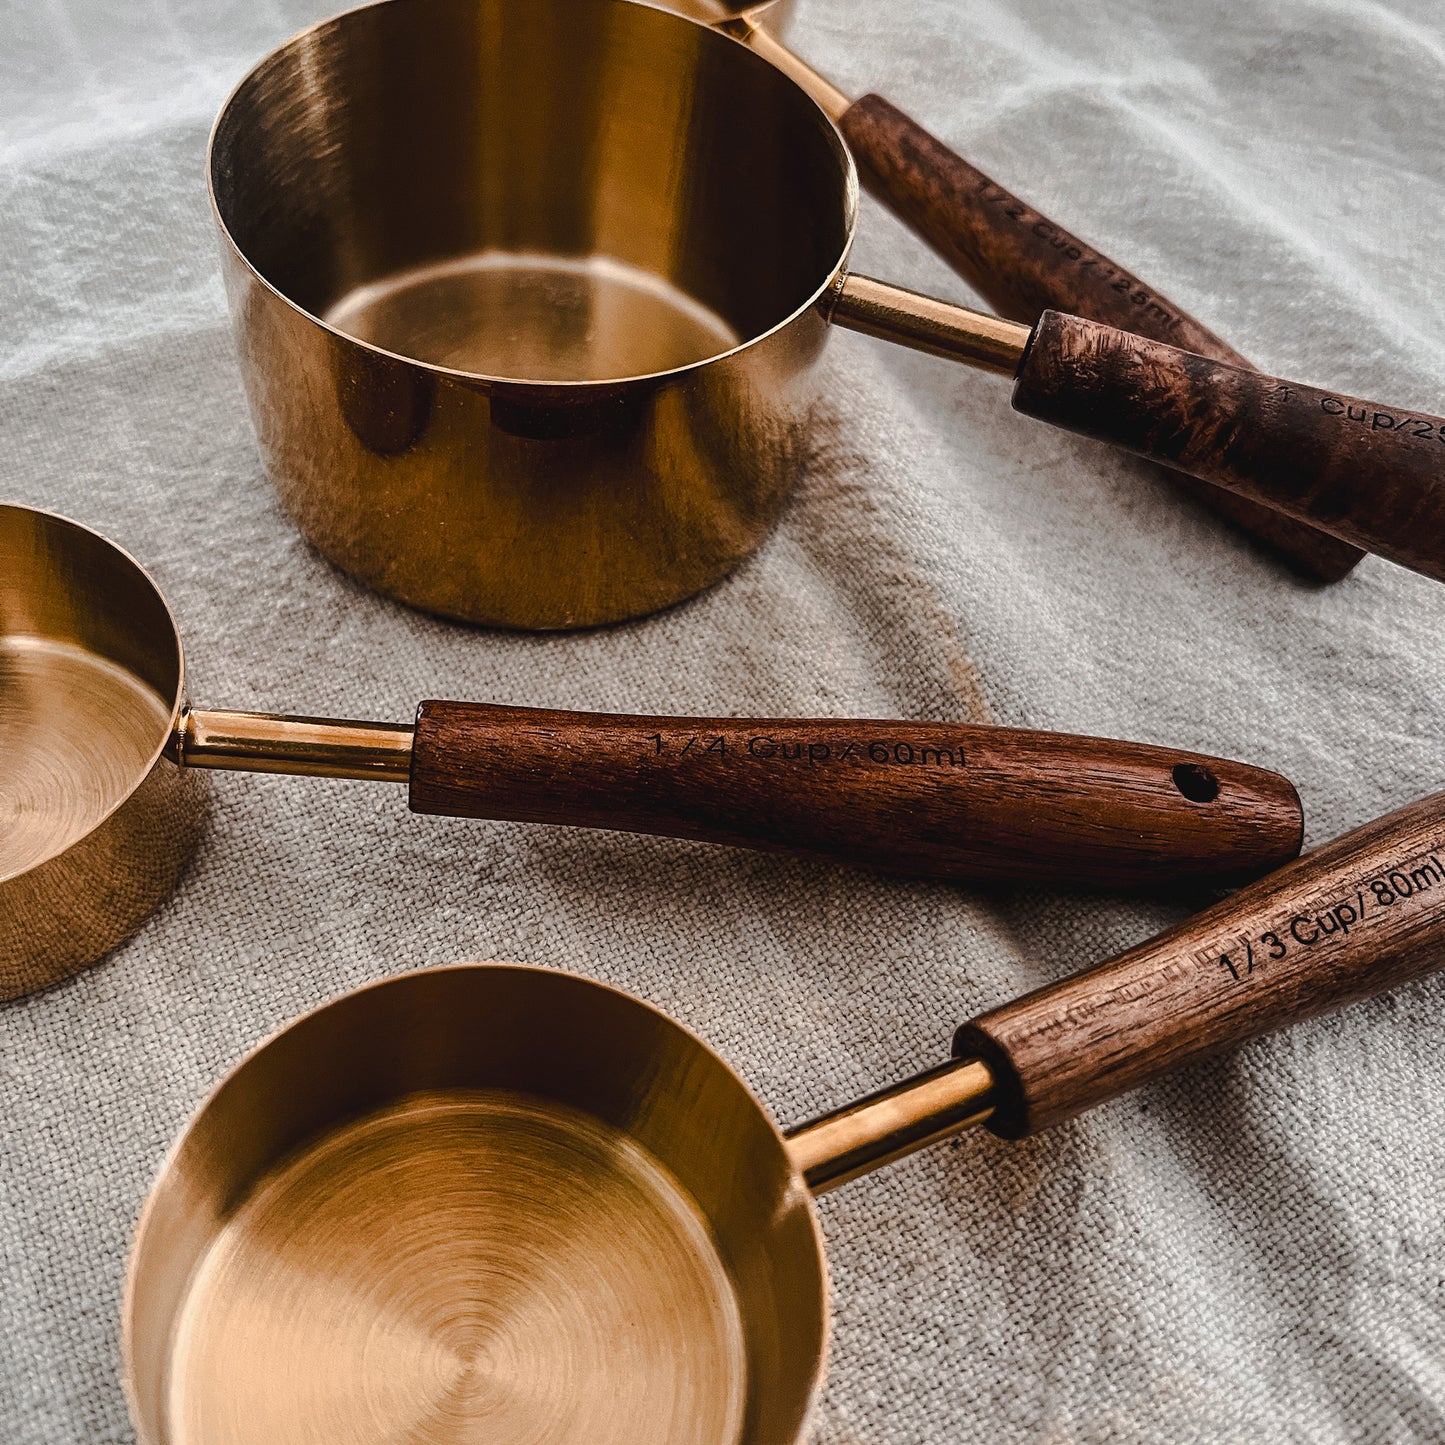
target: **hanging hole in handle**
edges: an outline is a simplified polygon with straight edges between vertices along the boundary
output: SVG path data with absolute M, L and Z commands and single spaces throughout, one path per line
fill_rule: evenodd
M 1179 792 L 1189 801 L 1202 804 L 1214 801 L 1219 794 L 1219 783 L 1217 777 L 1205 767 L 1191 763 L 1181 763 L 1172 768 L 1172 779 Z

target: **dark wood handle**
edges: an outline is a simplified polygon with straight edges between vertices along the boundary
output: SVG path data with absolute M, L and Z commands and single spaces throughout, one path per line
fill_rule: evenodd
M 1303 830 L 1294 788 L 1279 775 L 1245 765 L 1146 745 L 990 727 L 910 722 L 639 717 L 425 701 L 419 708 L 411 777 L 411 808 L 419 812 L 654 833 L 838 860 L 884 871 L 973 880 L 1030 880 L 1101 887 L 1150 886 L 1179 878 L 1229 882 L 1255 876 L 1297 854 Z
M 856 101 L 839 121 L 867 189 L 926 241 L 1001 315 L 1031 325 L 1048 308 L 1073 312 L 1241 366 L 1250 364 L 1228 343 L 1136 277 L 988 177 L 881 96 L 869 94 Z
M 1019 412 L 1185 471 L 1306 520 L 1350 543 L 1437 579 L 1445 579 L 1445 420 L 1283 380 L 1192 354 L 1081 318 L 1049 312 L 1038 323 L 1016 382 L 1012 404 Z
M 959 1030 L 954 1042 L 955 1055 L 984 1057 L 1003 1081 L 1005 1101 L 991 1125 L 1007 1138 L 1029 1134 L 1201 1057 L 1421 976 L 1445 964 L 1445 794 L 1436 794 L 1342 837 L 1140 947 L 985 1015 Z
M 1045 310 L 1055 309 L 1084 316 L 1209 357 L 1248 367 L 1247 359 L 1177 305 L 989 178 L 883 98 L 870 94 L 855 102 L 839 121 L 869 191 L 921 236 L 1001 315 L 1033 325 Z M 1175 477 L 1189 492 L 1305 574 L 1328 583 L 1341 579 L 1361 558 L 1360 550 L 1259 503 L 1187 477 Z

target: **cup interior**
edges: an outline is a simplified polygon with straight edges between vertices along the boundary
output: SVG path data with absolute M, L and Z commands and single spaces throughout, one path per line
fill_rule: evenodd
M 619 0 L 386 0 L 312 27 L 263 60 L 236 89 L 217 120 L 210 153 L 211 192 L 221 224 L 240 254 L 263 280 L 306 313 L 381 351 L 471 377 L 560 383 L 612 381 L 666 373 L 706 361 L 777 327 L 818 298 L 844 260 L 856 211 L 856 174 L 836 129 L 801 88 L 738 42 L 674 14 Z

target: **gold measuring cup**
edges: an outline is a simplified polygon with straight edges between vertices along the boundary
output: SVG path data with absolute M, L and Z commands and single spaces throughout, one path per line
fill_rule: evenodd
M 315 26 L 262 60 L 225 103 L 212 136 L 209 173 L 242 369 L 264 459 L 285 506 L 324 554 L 368 584 L 420 607 L 477 622 L 543 629 L 615 621 L 674 603 L 723 576 L 768 533 L 806 456 L 814 388 L 809 373 L 831 322 L 1014 377 L 1014 409 L 1105 440 L 1266 503 L 1431 575 L 1445 575 L 1445 455 L 1434 419 L 1312 390 L 1049 311 L 1033 330 L 845 272 L 857 211 L 857 174 L 840 135 L 804 90 L 745 46 L 680 16 L 619 0 L 386 0 Z
M 829 1310 L 826 1265 L 811 1195 L 978 1122 L 1015 1139 L 1228 1045 L 1414 978 L 1445 963 L 1445 797 L 1437 795 L 1336 841 L 1146 944 L 979 1018 L 956 1034 L 952 1061 L 784 1135 L 730 1068 L 699 1039 L 640 1000 L 577 976 L 514 965 L 462 965 L 404 975 L 342 997 L 284 1029 L 239 1064 L 203 1105 L 162 1166 L 138 1225 L 125 1288 L 123 1351 L 133 1417 L 142 1445 L 372 1445 L 484 1439 L 491 1445 L 779 1445 L 800 1439 L 825 1367 Z
M 382 780 L 406 784 L 413 812 L 623 829 L 792 852 L 935 876 L 1064 880 L 1125 887 L 1187 877 L 1223 881 L 1255 875 L 1298 852 L 1303 822 L 1293 786 L 1273 772 L 1168 749 L 1045 733 L 933 723 L 829 720 L 643 717 L 441 702 L 422 703 L 414 726 L 191 709 L 185 701 L 181 640 L 174 619 L 154 582 L 132 558 L 94 531 L 31 508 L 0 504 L 0 998 L 45 986 L 90 963 L 128 936 L 175 885 L 199 835 L 204 813 L 191 771 L 218 768 Z

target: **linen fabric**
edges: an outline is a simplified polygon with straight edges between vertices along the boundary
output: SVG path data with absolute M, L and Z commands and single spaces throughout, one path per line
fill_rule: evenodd
M 228 89 L 262 53 L 330 8 L 317 0 L 10 0 L 0 24 L 0 494 L 95 525 L 149 565 L 181 618 L 193 697 L 207 705 L 404 721 L 423 695 L 610 710 L 987 721 L 1126 737 L 1243 758 L 1284 771 L 1300 786 L 1312 845 L 1440 785 L 1445 589 L 1372 558 L 1333 589 L 1303 584 L 1133 461 L 1015 418 L 998 380 L 849 334 L 834 335 L 819 377 L 826 396 L 809 465 L 776 536 L 708 595 L 639 624 L 575 635 L 501 635 L 437 621 L 361 589 L 311 551 L 281 511 L 260 467 L 227 327 L 202 169 L 207 128 Z M 954 1023 L 1147 936 L 1205 901 L 1187 891 L 1149 900 L 923 883 L 668 840 L 409 817 L 397 786 L 216 775 L 209 833 L 177 895 L 134 940 L 84 976 L 0 1011 L 0 1438 L 57 1445 L 131 1440 L 119 1378 L 118 1305 L 131 1226 L 159 1158 L 211 1083 L 251 1045 L 301 1011 L 361 982 L 425 964 L 496 956 L 574 969 L 636 991 L 706 1036 L 788 1123 L 943 1059 Z M 813 1427 L 825 1445 L 940 1445 L 944 1442 L 1434 1441 L 1445 1437 L 1445 978 L 1247 1046 L 1022 1145 L 972 1135 L 842 1189 L 821 1202 L 836 1294 L 833 1366 Z M 1442 14 L 1423 0 L 1177 6 L 1166 0 L 805 1 L 790 33 L 797 50 L 852 94 L 882 91 L 995 177 L 1172 296 L 1266 369 L 1410 408 L 1445 412 L 1445 291 L 1437 281 L 1445 206 Z M 857 268 L 968 302 L 967 288 L 878 207 L 865 202 Z

